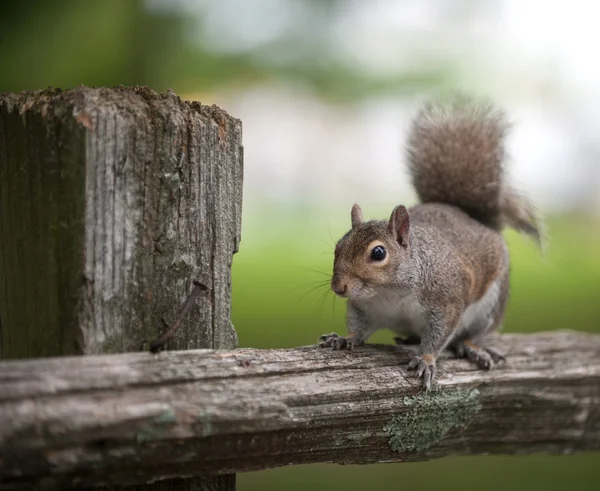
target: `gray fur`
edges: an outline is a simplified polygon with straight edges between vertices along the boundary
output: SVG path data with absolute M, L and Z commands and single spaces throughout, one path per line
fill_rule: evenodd
M 532 206 L 504 183 L 504 138 L 508 125 L 503 114 L 490 105 L 477 103 L 460 97 L 447 104 L 430 103 L 416 116 L 408 140 L 409 166 L 421 203 L 407 210 L 401 205 L 394 208 L 389 220 L 363 222 L 361 209 L 356 204 L 352 212 L 352 229 L 336 244 L 332 290 L 348 299 L 347 322 L 348 335 L 344 338 L 334 333 L 322 337 L 321 345 L 336 348 L 359 346 L 377 329 L 388 328 L 403 336 L 420 339 L 420 354 L 409 364 L 428 390 L 435 377 L 437 356 L 448 346 L 480 367 L 489 369 L 504 357 L 476 344 L 488 332 L 500 328 L 508 300 L 510 263 L 507 246 L 501 233 L 502 227 L 507 224 L 540 238 L 538 223 Z M 369 255 L 374 245 L 386 248 L 385 260 L 375 260 Z
M 447 203 L 461 209 L 475 219 L 499 231 L 506 225 L 529 235 L 542 247 L 544 236 L 541 220 L 536 209 L 525 195 L 515 190 L 506 182 L 505 161 L 505 138 L 511 126 L 505 114 L 488 101 L 473 99 L 460 94 L 445 100 L 440 99 L 426 103 L 414 119 L 407 140 L 407 156 L 413 184 L 421 202 Z

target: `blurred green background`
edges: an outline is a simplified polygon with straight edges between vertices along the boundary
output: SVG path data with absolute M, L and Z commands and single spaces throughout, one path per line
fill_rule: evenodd
M 302 119 L 292 125 L 294 113 L 277 116 L 277 110 L 296 100 L 303 110 L 339 115 L 339 120 L 354 117 L 372 100 L 386 107 L 419 93 L 462 85 L 497 88 L 493 79 L 473 67 L 488 47 L 484 43 L 478 56 L 462 49 L 426 57 L 424 53 L 466 42 L 455 37 L 462 30 L 477 32 L 478 19 L 496 19 L 497 2 L 446 1 L 398 2 L 420 8 L 418 16 L 409 7 L 398 26 L 411 25 L 409 35 L 381 45 L 400 54 L 415 51 L 423 60 L 375 69 L 358 56 L 370 35 L 358 29 L 367 24 L 377 29 L 378 16 L 385 18 L 384 1 L 373 2 L 372 13 L 359 2 L 346 1 L 122 0 L 3 1 L 0 5 L 0 92 L 48 87 L 103 86 L 142 84 L 161 91 L 171 88 L 184 98 L 216 103 L 244 122 L 245 170 L 246 175 L 242 243 L 233 265 L 233 319 L 242 346 L 265 348 L 312 344 L 323 332 L 344 331 L 344 304 L 327 289 L 334 240 L 347 230 L 355 183 L 345 179 L 343 163 L 328 174 L 328 163 L 297 159 L 295 172 L 287 172 L 287 137 L 305 130 Z M 585 158 L 569 160 L 568 175 L 584 173 L 566 192 L 542 185 L 549 173 L 565 171 L 559 164 L 531 175 L 541 197 L 551 204 L 547 219 L 551 242 L 544 258 L 528 240 L 507 231 L 513 258 L 513 289 L 504 330 L 526 332 L 567 328 L 600 332 L 600 178 L 597 145 L 582 122 L 579 128 Z M 600 490 L 600 455 L 451 458 L 420 464 L 356 466 L 316 465 L 285 468 L 238 475 L 239 490 L 312 489 L 378 490 L 480 487 L 484 489 L 543 490 Z M 546 79 L 532 79 L 521 88 L 501 87 L 518 101 L 538 92 L 572 114 L 575 110 L 563 94 L 573 90 L 570 85 L 548 87 Z M 401 193 L 359 194 L 371 217 L 386 217 Z M 258 91 L 274 102 L 275 118 L 251 95 Z M 551 145 L 552 135 L 545 135 L 523 146 Z M 264 141 L 280 122 L 288 125 L 267 145 Z M 381 332 L 372 338 L 377 341 L 391 342 L 391 333 Z M 434 28 L 420 22 L 435 17 Z M 360 142 L 343 141 L 352 150 Z M 285 103 L 279 104 L 283 86 Z

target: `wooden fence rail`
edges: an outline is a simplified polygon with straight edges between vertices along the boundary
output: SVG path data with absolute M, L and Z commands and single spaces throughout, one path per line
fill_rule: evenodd
M 543 452 L 560 453 L 600 449 L 600 336 L 565 331 L 532 335 L 504 335 L 494 340 L 508 352 L 508 363 L 491 372 L 476 370 L 465 360 L 447 359 L 442 361 L 438 388 L 429 394 L 420 394 L 417 382 L 408 375 L 409 347 L 369 346 L 351 353 L 325 351 L 310 347 L 287 350 L 203 350 L 60 358 L 5 362 L 0 364 L 0 449 L 0 490 L 48 489 L 53 490 L 116 484 L 133 485 L 163 479 L 239 472 L 293 464 L 320 462 L 355 463 L 414 461 L 452 455 Z

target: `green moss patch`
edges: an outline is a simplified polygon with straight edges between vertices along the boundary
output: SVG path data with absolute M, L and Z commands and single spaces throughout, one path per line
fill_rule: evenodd
M 479 392 L 476 388 L 471 390 L 438 390 L 417 396 L 405 396 L 404 403 L 409 409 L 390 420 L 384 427 L 384 431 L 389 437 L 389 444 L 393 451 L 400 452 L 422 452 L 440 443 L 450 430 L 465 426 L 481 408 L 479 401 Z

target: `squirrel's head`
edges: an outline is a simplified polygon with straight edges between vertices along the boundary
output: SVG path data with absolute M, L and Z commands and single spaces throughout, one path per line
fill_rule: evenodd
M 354 300 L 366 300 L 375 296 L 379 289 L 397 284 L 400 269 L 410 256 L 410 218 L 406 207 L 402 205 L 395 207 L 388 221 L 364 221 L 361 208 L 356 204 L 352 207 L 351 216 L 352 228 L 336 244 L 331 288 L 337 295 Z

